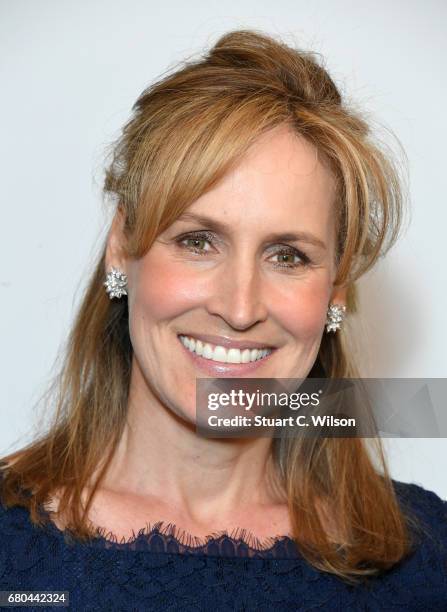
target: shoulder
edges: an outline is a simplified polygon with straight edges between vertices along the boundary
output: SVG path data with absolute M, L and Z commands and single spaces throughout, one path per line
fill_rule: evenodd
M 26 513 L 25 508 L 18 506 L 11 506 L 9 507 L 4 504 L 3 485 L 4 473 L 8 466 L 4 461 L 0 461 L 0 537 L 4 537 L 3 536 L 9 523 L 14 523 L 19 517 L 23 517 Z
M 0 463 L 0 540 L 3 544 L 5 538 L 11 537 L 12 535 L 22 537 L 32 524 L 29 522 L 29 512 L 27 508 L 22 505 L 6 505 L 4 498 L 4 476 L 9 466 L 5 461 L 1 460 Z
M 410 507 L 419 514 L 429 517 L 436 518 L 446 518 L 447 506 L 447 502 L 434 492 L 425 488 L 421 485 L 416 483 L 406 483 L 392 479 L 392 483 L 397 496 L 400 502 L 405 505 Z
M 32 524 L 29 520 L 29 512 L 25 507 L 19 506 L 15 506 L 5 507 L 0 499 L 0 548 L 2 547 L 6 539 L 13 537 L 12 536 L 21 538 L 25 536 L 32 526 Z
M 408 518 L 410 522 L 410 526 L 414 527 L 419 540 L 432 547 L 436 548 L 447 558 L 447 502 L 434 492 L 425 488 L 419 484 L 413 483 L 406 483 L 395 480 L 392 480 L 393 486 L 400 505 L 404 513 Z
M 29 520 L 29 514 L 26 508 L 18 505 L 6 506 L 4 502 L 2 486 L 3 480 L 2 470 L 0 470 L 0 578 L 4 580 L 14 575 L 16 570 L 20 571 L 22 564 L 26 566 L 27 561 L 34 558 L 34 552 L 30 555 L 30 548 L 37 551 L 36 542 L 31 545 L 31 539 L 33 536 L 32 526 Z

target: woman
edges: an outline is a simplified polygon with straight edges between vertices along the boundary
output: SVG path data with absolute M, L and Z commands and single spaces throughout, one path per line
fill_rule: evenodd
M 361 438 L 245 438 L 206 438 L 195 434 L 196 378 L 257 378 L 356 377 L 346 324 L 356 309 L 356 282 L 393 243 L 398 234 L 403 198 L 396 166 L 374 142 L 366 121 L 346 106 L 329 75 L 312 54 L 293 49 L 259 32 L 235 31 L 224 35 L 203 59 L 188 63 L 153 85 L 140 96 L 116 146 L 103 188 L 116 204 L 113 222 L 71 331 L 66 361 L 57 380 L 57 411 L 51 428 L 26 448 L 3 458 L 0 571 L 2 590 L 67 591 L 75 610 L 174 610 L 369 609 L 445 610 L 447 603 L 445 502 L 429 490 L 391 480 L 378 445 L 379 468 Z

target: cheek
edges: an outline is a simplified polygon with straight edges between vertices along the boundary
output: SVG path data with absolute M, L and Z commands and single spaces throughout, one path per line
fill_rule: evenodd
M 165 258 L 161 258 L 163 263 L 157 263 L 155 256 L 151 258 L 146 258 L 132 278 L 134 290 L 129 304 L 129 308 L 133 315 L 142 315 L 146 319 L 154 321 L 168 320 L 183 313 L 188 308 L 199 301 L 201 297 L 200 287 L 196 278 L 183 267 L 168 263 Z
M 312 340 L 321 334 L 326 320 L 327 306 L 329 298 L 328 282 L 311 282 L 301 284 L 277 302 L 275 309 L 278 318 L 284 328 L 288 330 L 291 335 L 301 340 Z

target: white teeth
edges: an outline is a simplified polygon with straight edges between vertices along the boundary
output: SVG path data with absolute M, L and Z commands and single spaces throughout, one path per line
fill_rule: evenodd
M 210 344 L 205 344 L 203 348 L 203 352 L 202 356 L 207 359 L 212 359 L 213 354 L 213 350 Z
M 244 349 L 241 354 L 241 362 L 244 363 L 248 363 L 250 360 L 251 353 L 250 349 Z
M 212 360 L 216 361 L 227 362 L 227 352 L 225 348 L 221 346 L 215 346 L 212 357 Z
M 195 351 L 198 355 L 202 355 L 203 351 L 203 345 L 201 341 L 199 340 L 196 341 Z
M 242 350 L 235 348 L 231 348 L 227 349 L 222 346 L 205 343 L 190 337 L 182 335 L 178 337 L 187 349 L 207 359 L 225 363 L 246 363 L 255 361 L 261 359 L 273 351 L 267 348 L 263 349 L 246 349 Z
M 241 363 L 242 358 L 242 354 L 240 350 L 234 348 L 230 348 L 227 352 L 227 362 L 230 363 Z

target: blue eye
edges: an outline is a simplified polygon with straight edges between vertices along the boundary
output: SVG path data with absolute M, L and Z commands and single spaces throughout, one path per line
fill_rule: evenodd
M 207 243 L 211 245 L 214 243 L 214 235 L 210 232 L 194 232 L 179 237 L 175 240 L 179 247 L 193 252 L 200 255 L 205 255 L 211 251 L 205 248 L 205 244 Z M 306 267 L 310 265 L 311 261 L 308 256 L 301 251 L 293 247 L 288 246 L 287 248 L 283 248 L 275 253 L 272 257 L 282 257 L 295 258 L 299 261 L 289 261 L 275 262 L 274 266 L 278 268 L 291 268 Z

